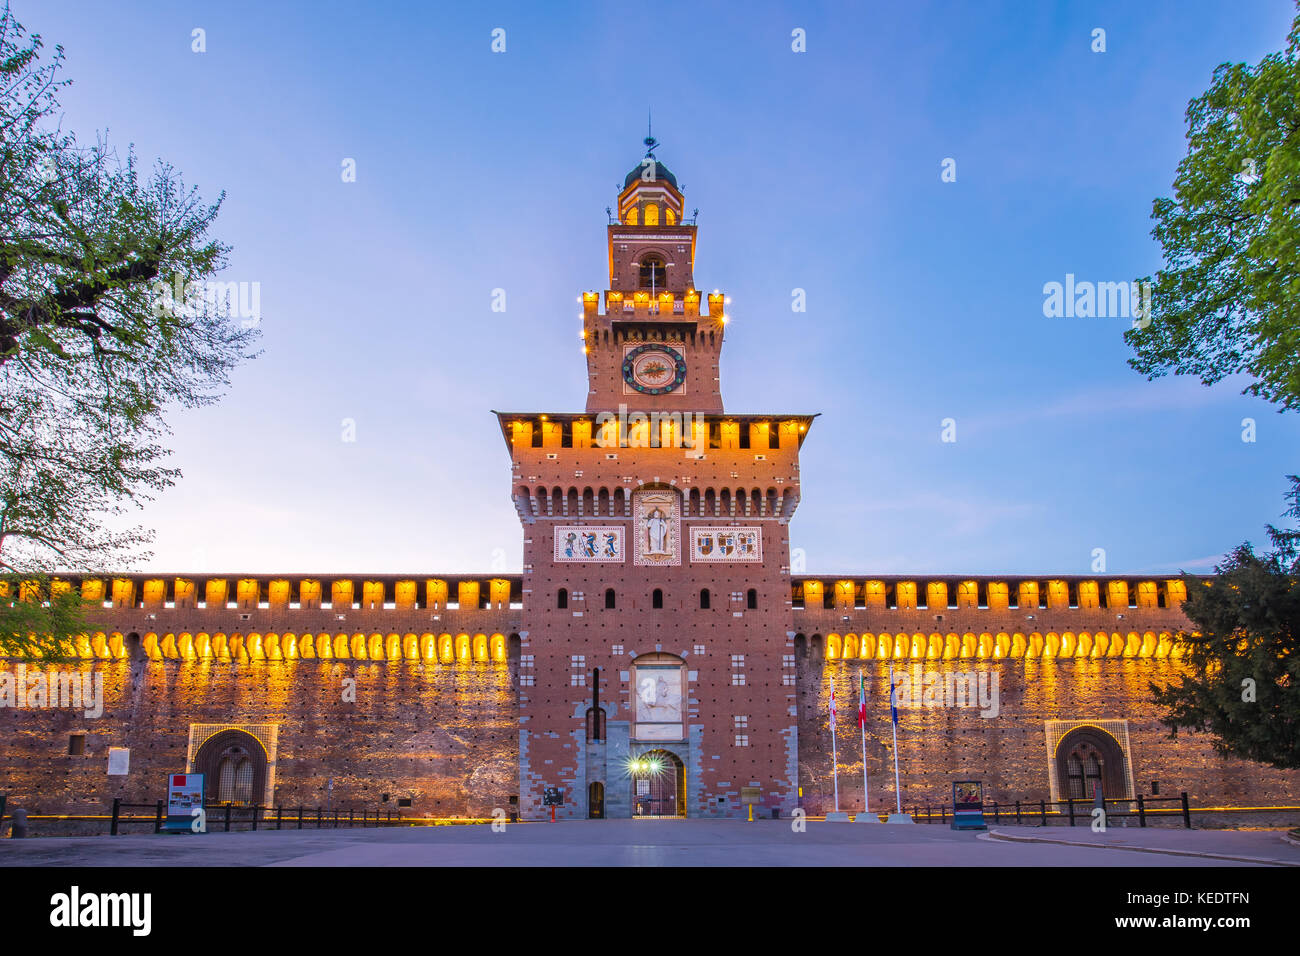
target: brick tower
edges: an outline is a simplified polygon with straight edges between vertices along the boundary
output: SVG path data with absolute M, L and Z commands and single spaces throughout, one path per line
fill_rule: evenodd
M 798 739 L 788 525 L 800 498 L 798 454 L 812 415 L 724 415 L 718 362 L 728 319 L 723 294 L 697 292 L 693 276 L 697 231 L 675 177 L 654 155 L 655 142 L 648 137 L 646 158 L 627 175 L 607 232 L 609 277 L 602 313 L 597 292 L 583 293 L 583 339 L 589 374 L 586 413 L 496 413 L 512 457 L 512 488 L 524 533 L 519 705 L 520 811 L 523 820 L 548 816 L 547 791 L 559 791 L 556 818 L 656 816 L 743 816 L 750 801 L 758 814 L 791 810 L 797 803 Z

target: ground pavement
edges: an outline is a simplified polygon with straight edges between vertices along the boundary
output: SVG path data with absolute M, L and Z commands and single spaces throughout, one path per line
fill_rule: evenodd
M 1300 866 L 1300 847 L 1286 841 L 1284 831 L 1167 830 L 1123 828 L 1096 835 L 1086 828 L 995 827 L 988 833 L 954 831 L 943 825 L 866 825 L 807 821 L 805 832 L 795 832 L 789 820 L 755 822 L 707 820 L 608 820 L 506 825 L 501 833 L 486 825 L 267 831 L 183 835 L 151 834 L 0 841 L 0 866 L 553 866 L 557 865 L 722 866 L 1083 866 L 1099 867 Z

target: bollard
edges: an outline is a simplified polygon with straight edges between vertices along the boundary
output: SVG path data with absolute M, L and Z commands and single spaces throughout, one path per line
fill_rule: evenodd
M 12 823 L 11 838 L 26 838 L 28 835 L 28 830 L 27 811 L 21 808 L 13 810 L 11 815 Z
M 1143 828 L 1147 826 L 1143 794 L 1139 793 L 1137 796 L 1137 800 L 1139 820 L 1139 826 Z
M 164 816 L 164 803 L 161 799 L 156 802 L 156 808 L 154 829 L 154 833 L 158 834 L 162 832 L 162 827 Z
M 1016 800 L 1015 804 L 1016 810 L 1016 821 L 1018 825 L 1021 823 L 1021 807 L 1020 800 Z
M 1185 828 L 1190 829 L 1192 828 L 1188 795 L 1184 790 L 1181 794 L 1181 802 Z
M 354 810 L 350 808 L 348 815 L 348 827 L 351 828 L 354 826 Z
M 1069 826 L 1073 827 L 1075 824 L 1073 798 L 1070 798 L 1066 800 L 1067 804 L 1069 817 Z
M 1040 816 L 1041 820 L 1040 825 L 1045 827 L 1047 824 L 1045 801 L 1040 800 Z
M 225 817 L 224 824 L 225 832 L 230 832 L 231 828 L 231 824 L 232 804 L 228 801 L 225 806 Z
M 112 811 L 110 830 L 110 835 L 118 835 L 120 814 L 121 798 L 113 798 Z
M 276 808 L 276 829 L 278 830 L 282 829 L 282 808 L 278 806 Z

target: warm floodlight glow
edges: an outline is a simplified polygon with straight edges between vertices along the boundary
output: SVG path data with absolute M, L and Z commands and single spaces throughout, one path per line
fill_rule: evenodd
M 664 772 L 664 765 L 662 759 L 655 757 L 630 757 L 627 761 L 627 772 L 629 776 L 658 776 Z

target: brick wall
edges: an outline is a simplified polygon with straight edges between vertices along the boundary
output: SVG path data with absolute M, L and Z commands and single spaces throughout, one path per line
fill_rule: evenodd
M 1159 781 L 1161 797 L 1188 791 L 1193 805 L 1271 806 L 1295 804 L 1300 791 L 1300 771 L 1282 771 L 1247 761 L 1218 757 L 1207 736 L 1183 734 L 1171 741 L 1149 693 L 1148 682 L 1164 684 L 1179 673 L 1180 665 L 1174 660 L 1104 658 L 1075 660 L 928 661 L 918 666 L 943 674 L 955 671 L 997 672 L 999 716 L 984 719 L 975 708 L 937 707 L 899 710 L 898 748 L 901 789 L 904 806 L 949 801 L 953 779 L 983 779 L 986 801 L 1050 800 L 1046 720 L 1127 719 L 1134 791 L 1150 795 L 1152 781 Z M 862 805 L 862 747 L 856 719 L 860 670 L 867 683 L 867 760 L 872 809 L 892 810 L 895 804 L 889 701 L 888 661 L 826 661 L 810 653 L 801 656 L 798 681 L 799 703 L 800 778 L 804 807 L 812 814 L 832 809 L 831 746 L 828 706 L 831 688 L 837 689 L 839 778 L 842 810 L 859 810 Z M 911 662 L 897 662 L 895 672 L 913 671 Z
M 73 667 L 102 674 L 106 707 L 97 720 L 70 709 L 0 709 L 0 793 L 9 794 L 9 807 L 21 806 L 34 813 L 101 812 L 117 796 L 128 802 L 151 802 L 165 795 L 166 774 L 185 770 L 190 723 L 279 724 L 275 772 L 275 801 L 283 806 L 324 804 L 329 778 L 333 777 L 333 806 L 396 809 L 399 797 L 413 798 L 412 814 L 444 816 L 488 816 L 516 793 L 518 756 L 513 665 L 299 660 L 287 662 L 149 661 L 138 655 L 134 659 L 87 662 Z M 130 775 L 107 776 L 109 746 L 130 747 Z M 68 736 L 86 732 L 85 756 L 68 755 Z M 343 701 L 344 677 L 355 678 L 355 702 Z M 10 660 L 0 664 L 13 674 L 17 665 Z

